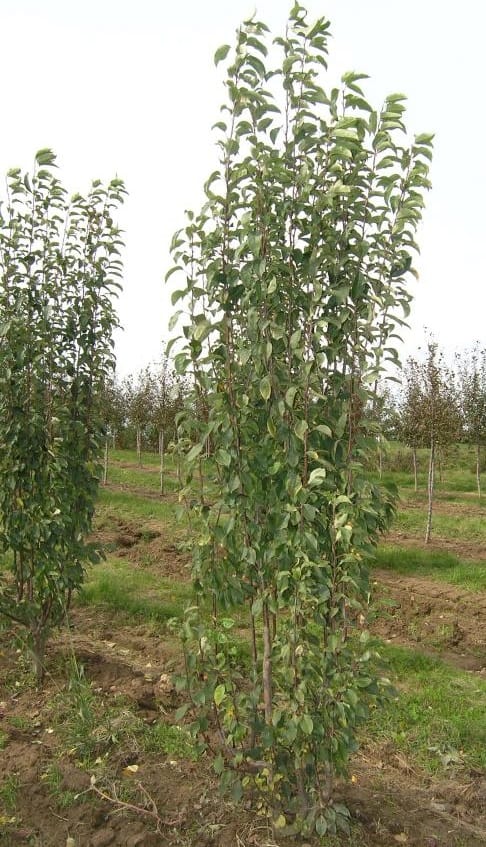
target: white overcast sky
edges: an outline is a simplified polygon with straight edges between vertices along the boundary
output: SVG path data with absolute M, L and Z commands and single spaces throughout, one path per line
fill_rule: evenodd
M 121 217 L 126 239 L 124 291 L 118 307 L 124 331 L 116 337 L 120 372 L 134 371 L 160 356 L 171 308 L 163 277 L 170 264 L 168 247 L 172 233 L 184 223 L 184 210 L 201 206 L 201 186 L 215 165 L 216 155 L 211 129 L 224 96 L 221 71 L 214 68 L 213 53 L 221 43 L 232 43 L 236 26 L 255 9 L 276 35 L 282 33 L 291 3 L 281 0 L 172 0 L 0 0 L 0 60 L 1 96 L 0 173 L 15 165 L 30 169 L 35 150 L 47 146 L 57 151 L 62 181 L 72 192 L 86 190 L 92 178 L 108 179 L 116 174 L 124 179 L 130 194 Z M 331 75 L 355 69 L 372 75 L 364 90 L 377 108 L 386 93 L 401 91 L 409 95 L 407 125 L 411 132 L 435 131 L 436 139 L 432 176 L 433 186 L 420 234 L 419 283 L 413 283 L 416 294 L 406 350 L 417 348 L 426 325 L 447 349 L 465 347 L 477 339 L 486 343 L 485 229 L 486 163 L 485 55 L 486 3 L 481 0 L 404 0 L 307 0 L 306 6 L 313 17 L 324 15 L 332 22 Z

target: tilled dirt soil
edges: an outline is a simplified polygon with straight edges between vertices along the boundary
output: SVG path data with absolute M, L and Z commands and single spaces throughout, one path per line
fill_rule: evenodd
M 66 654 L 66 644 L 58 637 L 49 649 L 49 667 L 54 670 L 41 694 L 26 686 L 17 691 L 14 683 L 19 658 L 4 647 L 0 667 L 1 678 L 7 682 L 2 691 L 1 727 L 7 741 L 0 753 L 3 785 L 16 774 L 18 785 L 15 811 L 4 816 L 0 845 L 29 844 L 45 847 L 65 847 L 71 837 L 77 847 L 135 847 L 139 845 L 213 845 L 217 847 L 273 844 L 263 822 L 243 809 L 235 811 L 220 799 L 209 764 L 142 752 L 135 743 L 124 742 L 110 746 L 109 775 L 92 787 L 90 780 L 92 773 L 62 742 L 62 729 L 55 725 L 52 705 L 65 685 L 62 659 Z M 360 826 L 363 846 L 378 847 L 402 843 L 418 847 L 451 847 L 456 844 L 480 847 L 486 831 L 486 775 L 470 772 L 445 780 L 419 774 L 387 743 L 364 749 L 352 763 L 353 781 L 342 788 L 342 796 Z M 144 626 L 124 626 L 116 615 L 80 608 L 74 614 L 70 646 L 97 696 L 102 698 L 107 710 L 120 696 L 129 712 L 149 725 L 159 718 L 170 719 L 180 700 L 172 686 L 170 674 L 178 662 L 177 644 L 161 639 Z M 54 764 L 60 777 L 57 795 L 44 776 Z M 81 796 L 65 807 L 59 803 L 59 791 Z M 430 603 L 445 601 L 443 596 L 432 590 Z M 425 591 L 411 605 L 425 602 Z M 101 798 L 97 789 L 111 796 L 111 801 Z M 127 806 L 116 802 L 115 793 Z
M 373 631 L 382 637 L 403 645 L 433 653 L 460 668 L 486 673 L 486 595 L 475 593 L 444 583 L 421 577 L 404 576 L 382 570 L 375 570 L 373 574 L 376 581 L 375 596 L 378 602 L 385 600 L 380 617 L 373 623 Z
M 220 798 L 209 762 L 145 751 L 135 736 L 119 735 L 116 722 L 126 715 L 148 728 L 160 720 L 171 722 L 181 699 L 172 686 L 171 675 L 180 662 L 179 645 L 152 625 L 134 625 L 121 616 L 103 609 L 90 607 L 73 610 L 71 634 L 57 637 L 50 644 L 48 658 L 49 675 L 44 690 L 38 693 L 26 679 L 25 668 L 8 632 L 0 636 L 0 726 L 3 742 L 0 752 L 0 845 L 35 845 L 39 847 L 153 847 L 266 847 L 276 845 L 264 822 L 245 808 L 236 810 Z M 353 844 L 365 847 L 391 847 L 400 843 L 416 847 L 476 847 L 486 844 L 486 774 L 461 768 L 440 779 L 416 770 L 388 743 L 367 745 L 352 761 L 352 780 L 337 792 L 348 806 L 360 834 Z M 372 629 L 384 639 L 432 654 L 472 673 L 486 673 L 486 597 L 424 578 L 407 577 L 376 570 L 376 597 L 387 602 Z M 101 708 L 100 760 L 88 766 L 76 750 L 68 747 L 59 706 L 73 672 L 68 669 L 74 655 Z M 188 577 L 187 557 L 155 528 L 152 538 L 125 521 L 105 529 L 104 542 L 129 560 L 159 567 L 162 574 Z M 15 803 L 9 804 L 8 789 L 15 785 Z M 280 840 L 281 847 L 297 844 L 291 839 Z M 121 717 L 113 718 L 115 705 Z

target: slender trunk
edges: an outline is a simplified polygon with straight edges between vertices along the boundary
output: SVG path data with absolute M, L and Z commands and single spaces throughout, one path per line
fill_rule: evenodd
M 31 631 L 32 639 L 32 657 L 33 669 L 36 677 L 36 681 L 38 688 L 42 685 L 45 673 L 45 657 L 46 633 L 37 627 Z
M 159 445 L 160 467 L 160 494 L 163 495 L 164 493 L 164 434 L 163 430 L 159 430 Z
M 482 495 L 481 488 L 481 484 L 480 461 L 480 446 L 479 442 L 476 446 L 476 474 L 477 484 L 478 496 L 480 500 Z
M 413 447 L 412 450 L 413 465 L 414 475 L 414 489 L 416 493 L 418 490 L 418 484 L 417 461 L 417 451 L 416 447 Z
M 380 480 L 382 479 L 383 471 L 383 458 L 382 443 L 381 436 L 379 438 L 378 445 L 378 449 L 379 471 L 379 476 Z
M 257 684 L 258 676 L 258 652 L 256 626 L 255 618 L 251 610 L 252 604 L 252 597 L 249 601 L 250 609 L 251 639 L 252 655 L 253 685 Z M 254 713 L 250 733 L 250 745 L 253 749 L 256 743 L 256 731 L 258 715 L 257 705 L 255 705 Z
M 200 500 L 200 504 L 203 506 L 205 505 L 204 496 L 204 477 L 202 467 L 202 460 L 199 456 L 198 467 L 198 471 Z
M 181 462 L 179 448 L 179 437 L 177 432 L 176 437 L 176 443 L 177 449 L 176 453 L 177 459 L 176 458 L 177 464 L 177 476 L 178 486 L 179 490 L 182 486 L 181 477 Z
M 114 430 L 112 437 L 112 448 L 115 449 L 116 445 L 116 433 Z
M 272 650 L 271 624 L 269 608 L 266 600 L 263 606 L 263 665 L 262 669 L 263 681 L 263 692 L 265 721 L 267 725 L 271 725 L 272 721 L 272 703 L 273 699 L 272 682 L 272 660 L 271 656 Z
M 105 439 L 104 456 L 103 473 L 102 483 L 105 487 L 107 483 L 108 473 L 108 454 L 109 448 L 108 435 Z
M 428 504 L 427 523 L 425 537 L 425 543 L 429 543 L 431 534 L 432 516 L 433 505 L 434 485 L 435 459 L 435 440 L 432 438 L 431 443 L 429 461 L 428 484 Z
M 137 425 L 136 436 L 136 444 L 137 456 L 138 466 L 142 468 L 142 457 L 141 448 L 142 436 L 141 427 Z

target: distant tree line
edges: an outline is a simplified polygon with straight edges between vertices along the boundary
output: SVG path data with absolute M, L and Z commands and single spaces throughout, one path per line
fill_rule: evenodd
M 187 382 L 176 374 L 165 357 L 160 363 L 146 366 L 137 373 L 121 377 L 115 375 L 105 383 L 102 394 L 105 428 L 105 454 L 103 476 L 103 483 L 107 482 L 109 448 L 136 449 L 138 464 L 142 466 L 143 450 L 149 450 L 160 455 L 161 494 L 164 490 L 164 458 L 168 447 L 177 443 L 177 426 L 178 416 L 184 409 L 191 408 L 191 393 Z

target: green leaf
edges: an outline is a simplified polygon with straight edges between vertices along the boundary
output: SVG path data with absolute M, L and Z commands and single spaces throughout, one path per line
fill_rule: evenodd
M 225 697 L 226 693 L 226 689 L 224 684 L 219 684 L 214 691 L 213 699 L 216 706 L 220 705 Z
M 269 376 L 265 376 L 260 382 L 259 390 L 262 397 L 265 401 L 268 401 L 271 395 L 271 384 Z
M 328 437 L 332 437 L 332 431 L 330 427 L 324 424 L 319 424 L 319 425 L 315 427 L 315 430 L 327 436 Z
M 169 321 L 168 328 L 169 332 L 171 332 L 177 324 L 181 314 L 183 313 L 182 310 L 177 310 L 177 311 L 173 313 Z
M 227 57 L 228 53 L 230 49 L 230 45 L 226 44 L 219 47 L 216 51 L 214 55 L 214 62 L 216 66 Z
M 311 473 L 309 477 L 308 484 L 311 487 L 315 487 L 321 485 L 326 478 L 327 474 L 325 468 L 315 468 Z
M 306 420 L 302 419 L 298 420 L 294 428 L 295 433 L 299 439 L 304 440 L 304 437 L 309 428 Z
M 183 271 L 183 268 L 178 265 L 176 265 L 169 269 L 169 270 L 166 274 L 164 280 L 165 278 L 165 282 L 167 282 L 173 274 L 179 271 Z M 181 292 L 180 295 L 181 297 L 186 292 Z M 173 305 L 175 301 L 173 298 L 172 301 Z M 174 297 L 175 291 L 172 297 L 172 298 Z
M 297 392 L 297 387 L 293 386 L 289 387 L 291 388 L 288 388 L 285 394 L 285 401 L 288 407 L 292 409 L 294 402 Z
M 290 338 L 290 346 L 292 350 L 294 350 L 299 346 L 301 339 L 302 333 L 301 329 L 297 329 L 297 330 L 293 332 Z
M 201 453 L 203 449 L 203 445 L 201 444 L 195 444 L 191 449 L 187 455 L 186 458 L 187 461 L 190 462 L 194 461 Z
M 216 454 L 215 457 L 217 463 L 226 467 L 230 467 L 231 463 L 231 455 L 224 449 L 219 449 Z
M 208 335 L 211 330 L 211 324 L 206 320 L 204 320 L 199 322 L 196 326 L 194 330 L 193 336 L 196 341 L 200 341 L 204 339 Z
M 222 774 L 224 770 L 224 760 L 222 755 L 218 753 L 218 755 L 215 759 L 213 764 L 213 768 L 215 772 L 218 776 Z
M 314 727 L 313 721 L 310 715 L 306 714 L 301 717 L 300 722 L 300 726 L 303 732 L 307 735 L 311 735 Z
M 172 305 L 175 305 L 179 299 L 183 298 L 186 294 L 186 290 L 177 290 L 172 293 L 171 297 L 171 301 Z
M 55 166 L 56 156 L 54 152 L 49 148 L 42 148 L 36 153 L 35 160 L 38 165 L 45 166 Z
M 174 716 L 176 721 L 178 721 L 182 720 L 185 716 L 190 707 L 189 704 L 186 703 L 177 709 Z

